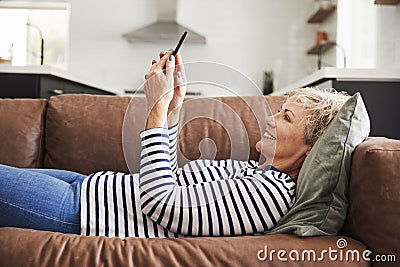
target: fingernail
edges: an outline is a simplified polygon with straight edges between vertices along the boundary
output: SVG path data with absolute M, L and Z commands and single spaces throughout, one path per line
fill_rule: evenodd
M 170 54 L 169 61 L 173 61 L 174 57 L 175 56 L 171 55 Z
M 181 72 L 178 72 L 177 75 L 177 76 L 180 80 L 181 76 Z

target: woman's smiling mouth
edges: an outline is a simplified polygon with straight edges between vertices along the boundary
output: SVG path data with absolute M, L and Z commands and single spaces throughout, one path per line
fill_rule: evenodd
M 273 140 L 277 140 L 275 139 L 277 138 L 272 135 L 266 130 L 265 131 L 263 135 L 264 138 L 267 138 Z

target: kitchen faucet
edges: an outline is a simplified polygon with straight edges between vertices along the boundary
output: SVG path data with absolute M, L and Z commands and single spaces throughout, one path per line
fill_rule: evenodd
M 28 22 L 25 24 L 29 27 L 32 27 L 38 30 L 41 40 L 41 47 L 40 56 L 41 60 L 40 65 L 43 65 L 44 53 L 44 41 L 41 29 L 37 26 L 33 24 L 32 24 L 29 22 Z
M 332 41 L 328 41 L 328 42 L 321 43 L 318 47 L 318 70 L 321 69 L 322 65 L 322 56 L 323 52 L 328 48 L 326 47 L 333 45 L 340 48 L 342 52 L 343 58 L 343 68 L 346 68 L 346 56 L 345 51 L 343 47 L 337 43 Z

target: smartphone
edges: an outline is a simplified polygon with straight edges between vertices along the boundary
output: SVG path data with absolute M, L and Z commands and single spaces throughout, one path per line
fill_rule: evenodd
M 172 55 L 175 56 L 178 52 L 186 37 L 188 33 L 185 31 L 182 35 L 177 45 L 176 46 Z M 163 69 L 163 73 L 166 74 L 166 68 L 164 65 Z M 145 79 L 147 79 L 146 76 L 145 74 Z
M 173 54 L 171 55 L 175 56 L 176 56 L 176 55 L 178 52 L 181 46 L 187 35 L 187 34 L 186 30 L 182 35 L 177 45 L 174 50 Z
M 184 41 L 187 35 L 187 34 L 186 30 L 182 35 L 177 45 L 176 46 L 172 55 L 175 57 Z M 164 74 L 166 74 L 166 66 L 164 66 L 163 71 Z

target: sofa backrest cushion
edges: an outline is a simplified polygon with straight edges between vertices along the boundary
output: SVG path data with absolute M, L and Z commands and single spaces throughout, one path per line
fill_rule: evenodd
M 185 99 L 180 116 L 180 125 L 178 137 L 178 165 L 182 166 L 189 161 L 201 158 L 214 159 L 224 159 L 231 158 L 241 160 L 249 160 L 247 159 L 259 160 L 259 154 L 255 149 L 255 143 L 261 138 L 261 131 L 265 125 L 265 116 L 275 112 L 279 109 L 286 97 L 278 96 L 251 96 L 247 97 L 225 97 L 203 98 L 189 98 Z M 139 134 L 145 125 L 145 115 L 143 112 L 146 108 L 144 99 L 140 99 L 134 97 L 126 113 L 123 129 L 123 143 L 124 153 L 131 173 L 139 172 L 140 152 L 140 146 Z
M 18 167 L 26 167 L 33 168 L 42 167 L 42 158 L 44 119 L 46 108 L 47 100 L 43 99 L 0 99 L 0 164 L 3 164 Z
M 85 174 L 103 170 L 109 170 L 134 173 L 139 171 L 140 153 L 141 152 L 139 134 L 145 127 L 147 108 L 145 97 L 127 97 L 84 95 L 64 95 L 50 98 L 48 106 L 45 139 L 45 147 L 44 166 L 48 168 L 58 168 L 76 171 Z M 181 112 L 181 126 L 179 134 L 179 167 L 189 160 L 197 159 L 203 156 L 210 156 L 210 151 L 201 151 L 205 141 L 214 143 L 216 148 L 215 159 L 235 158 L 244 160 L 249 159 L 259 160 L 259 155 L 255 150 L 254 145 L 260 138 L 265 116 L 278 110 L 286 97 L 278 96 L 270 97 L 259 96 L 241 97 L 200 98 L 186 99 Z
M 128 172 L 128 169 L 124 159 L 122 148 L 122 125 L 125 112 L 131 97 L 102 96 L 94 95 L 63 95 L 50 98 L 48 106 L 47 115 L 45 137 L 45 144 L 44 167 L 49 168 L 56 168 L 70 170 L 85 174 L 89 174 L 101 170 L 108 170 Z

